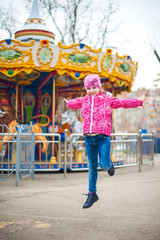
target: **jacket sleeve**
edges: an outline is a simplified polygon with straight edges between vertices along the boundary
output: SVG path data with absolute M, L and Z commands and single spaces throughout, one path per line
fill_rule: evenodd
M 80 109 L 82 104 L 82 97 L 79 97 L 79 98 L 68 100 L 66 104 L 67 108 L 74 109 Z
M 118 108 L 135 108 L 139 106 L 143 106 L 143 101 L 141 100 L 136 99 L 132 98 L 121 99 L 115 98 L 111 98 L 111 108 L 117 109 Z

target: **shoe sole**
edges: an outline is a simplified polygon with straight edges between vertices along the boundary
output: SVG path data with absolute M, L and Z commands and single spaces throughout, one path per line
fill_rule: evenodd
M 115 173 L 115 169 L 113 163 L 112 164 L 112 165 L 110 169 L 108 171 L 109 176 L 113 176 Z
M 83 206 L 83 208 L 90 208 L 93 204 L 99 200 L 99 198 L 97 198 L 90 206 L 86 207 Z
M 115 170 L 114 170 L 110 172 L 108 170 L 108 175 L 111 176 L 113 176 L 115 174 Z

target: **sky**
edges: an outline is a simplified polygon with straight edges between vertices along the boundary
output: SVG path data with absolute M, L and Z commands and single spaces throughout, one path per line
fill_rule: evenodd
M 132 90 L 135 90 L 139 88 L 145 87 L 149 89 L 153 87 L 153 80 L 156 80 L 158 77 L 158 73 L 160 73 L 160 64 L 155 56 L 152 51 L 150 44 L 152 42 L 156 42 L 155 39 L 158 35 L 160 40 L 160 1 L 158 0 L 120 0 L 121 7 L 121 11 L 123 16 L 124 21 L 125 21 L 121 28 L 121 33 L 123 34 L 122 38 L 130 41 L 126 41 L 124 45 L 122 43 L 121 52 L 125 54 L 126 53 L 132 57 L 132 59 L 138 62 L 138 71 L 133 85 Z M 157 41 L 156 45 L 158 51 L 160 55 L 160 42 Z M 155 37 L 152 37 L 154 33 Z
M 122 23 L 119 30 L 117 34 L 110 37 L 110 42 L 112 46 L 118 46 L 118 50 L 119 55 L 130 55 L 133 61 L 138 62 L 138 71 L 131 90 L 136 90 L 144 87 L 148 89 L 153 88 L 153 81 L 157 79 L 160 72 L 160 64 L 158 61 L 151 48 L 150 43 L 154 44 L 160 55 L 160 41 L 156 40 L 159 37 L 160 40 L 160 0 L 118 0 L 120 5 L 119 19 L 122 19 Z M 12 0 L 12 6 L 15 2 L 16 7 L 19 5 L 18 12 L 22 17 L 22 27 L 29 16 L 28 12 L 24 11 L 23 6 L 23 1 L 19 0 Z M 102 4 L 107 0 L 93 0 L 94 4 Z M 1 35 L 1 39 L 4 34 L 4 38 L 6 38 L 5 32 L 0 31 Z M 50 31 L 50 23 L 45 20 L 48 28 Z M 0 4 L 2 4 L 2 0 L 0 0 Z M 160 80 L 158 85 L 160 88 Z M 5 0 L 5 4 L 8 0 Z

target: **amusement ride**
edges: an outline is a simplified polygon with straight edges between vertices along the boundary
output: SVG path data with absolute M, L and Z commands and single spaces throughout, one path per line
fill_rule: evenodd
M 79 43 L 68 45 L 64 45 L 60 42 L 55 46 L 55 34 L 47 29 L 46 25 L 39 13 L 38 0 L 34 0 L 30 15 L 22 29 L 15 32 L 15 39 L 6 39 L 0 40 L 0 107 L 4 103 L 14 109 L 15 119 L 18 123 L 27 123 L 34 120 L 37 124 L 37 128 L 33 129 L 36 133 L 59 133 L 63 136 L 64 129 L 68 126 L 59 125 L 60 121 L 60 109 L 62 104 L 62 99 L 83 96 L 85 91 L 83 84 L 84 77 L 89 74 L 98 74 L 101 79 L 103 89 L 109 92 L 114 96 L 124 91 L 130 92 L 137 70 L 138 66 L 137 62 L 134 62 L 130 56 L 126 55 L 121 56 L 117 53 L 113 53 L 113 49 L 108 49 L 104 52 L 100 49 L 93 49 L 83 43 Z M 35 158 L 39 161 L 40 155 L 45 153 L 46 149 L 42 149 L 45 151 L 37 151 Z M 52 165 L 47 165 L 45 168 L 55 169 L 56 162 L 52 161 Z M 47 162 L 54 156 L 47 154 Z M 42 160 L 46 158 L 45 156 L 41 156 Z M 12 131 L 15 126 L 12 126 Z

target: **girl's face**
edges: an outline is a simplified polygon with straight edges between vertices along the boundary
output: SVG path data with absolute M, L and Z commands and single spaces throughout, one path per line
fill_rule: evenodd
M 99 92 L 100 91 L 99 88 L 95 87 L 90 87 L 86 89 L 88 95 L 89 94 L 91 96 L 96 96 Z

